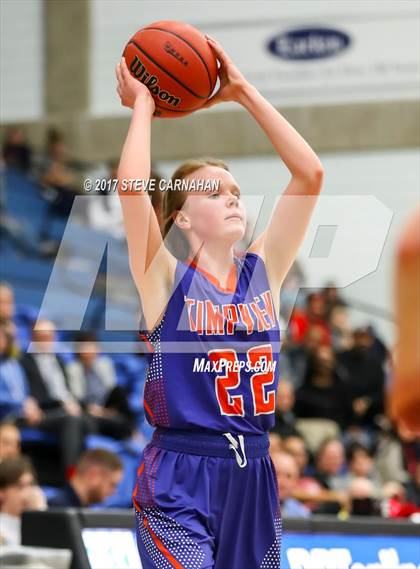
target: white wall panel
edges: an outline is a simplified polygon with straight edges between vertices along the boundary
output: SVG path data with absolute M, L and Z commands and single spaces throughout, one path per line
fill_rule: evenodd
M 1 122 L 8 122 L 39 119 L 43 116 L 44 80 L 44 45 L 43 22 L 43 0 L 0 0 L 0 67 L 1 71 L 0 92 L 0 106 Z

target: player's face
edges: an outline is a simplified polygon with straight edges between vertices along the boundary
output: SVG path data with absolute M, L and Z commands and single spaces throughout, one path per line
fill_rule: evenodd
M 230 244 L 234 243 L 243 237 L 246 225 L 246 211 L 240 197 L 240 189 L 231 173 L 221 168 L 212 166 L 207 166 L 199 169 L 186 178 L 190 180 L 203 180 L 218 181 L 218 187 L 211 190 L 189 192 L 185 205 L 182 211 L 185 224 L 183 228 L 192 232 L 205 242 L 222 240 Z

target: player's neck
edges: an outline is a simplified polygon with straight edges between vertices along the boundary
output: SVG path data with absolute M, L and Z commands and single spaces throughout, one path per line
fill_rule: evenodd
M 190 253 L 189 260 L 193 258 L 194 262 L 200 269 L 212 274 L 221 282 L 225 282 L 230 274 L 234 260 L 233 248 L 227 249 L 222 249 L 219 247 L 205 247 L 203 246 L 199 252 L 194 256 L 194 259 Z

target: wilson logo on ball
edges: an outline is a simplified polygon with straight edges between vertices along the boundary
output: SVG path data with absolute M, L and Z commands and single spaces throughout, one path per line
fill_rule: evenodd
M 176 107 L 181 103 L 181 99 L 160 88 L 158 77 L 148 72 L 145 66 L 138 57 L 136 54 L 130 64 L 129 68 L 134 77 L 142 82 L 150 90 L 152 94 L 156 96 L 161 100 L 174 107 Z

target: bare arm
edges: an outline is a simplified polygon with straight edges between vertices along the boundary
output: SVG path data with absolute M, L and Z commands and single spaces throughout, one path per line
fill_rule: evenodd
M 118 170 L 118 188 L 128 246 L 130 268 L 132 275 L 143 301 L 147 299 L 148 293 L 157 286 L 166 288 L 171 275 L 174 259 L 168 250 L 164 247 L 158 221 L 147 193 L 147 187 L 142 187 L 141 182 L 149 180 L 150 172 L 151 123 L 154 110 L 154 101 L 147 88 L 131 76 L 124 60 L 116 68 L 118 84 L 117 90 L 123 105 L 132 108 L 133 112 L 129 128 L 123 148 Z M 136 185 L 129 183 L 130 179 L 138 181 Z
M 207 36 L 209 42 L 221 63 L 221 89 L 210 101 L 207 106 L 223 101 L 236 101 L 249 111 L 267 135 L 276 151 L 291 173 L 291 179 L 277 203 L 266 229 L 251 246 L 249 250 L 260 254 L 266 262 L 273 290 L 278 290 L 296 256 L 305 234 L 322 185 L 323 177 L 323 169 L 320 160 L 307 143 L 279 112 L 251 85 L 245 79 L 217 42 Z

